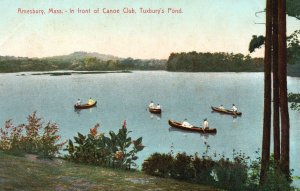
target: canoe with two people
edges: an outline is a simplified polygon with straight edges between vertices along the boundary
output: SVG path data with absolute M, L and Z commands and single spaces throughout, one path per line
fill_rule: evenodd
M 79 98 L 77 101 L 75 105 L 74 106 L 75 109 L 86 109 L 96 106 L 97 102 L 98 101 L 94 101 L 90 96 L 90 98 L 87 103 L 83 104 L 81 104 L 81 100 Z
M 202 133 L 217 133 L 217 130 L 214 128 L 210 128 L 208 127 L 208 123 L 207 119 L 204 119 L 203 126 L 204 127 L 200 127 L 194 126 L 187 122 L 187 120 L 185 120 L 182 122 L 178 122 L 173 120 L 169 120 L 168 122 L 170 126 L 178 129 L 190 131 Z
M 232 104 L 232 108 L 231 109 L 227 109 L 222 106 L 224 105 L 221 105 L 218 107 L 211 106 L 211 109 L 214 111 L 221 113 L 232 115 L 238 116 L 242 115 L 242 112 L 238 112 L 238 110 L 236 106 L 234 105 L 236 104 Z
M 193 128 L 194 126 L 190 124 L 187 120 L 188 119 L 184 119 L 183 123 L 182 121 L 182 126 L 186 127 L 187 128 Z M 203 128 L 204 130 L 208 130 L 209 128 L 209 124 L 207 119 L 206 117 L 203 121 Z
M 154 105 L 153 101 L 151 101 L 148 107 L 149 112 L 156 114 L 160 114 L 161 112 L 161 108 L 160 104 L 157 104 L 155 107 L 155 103 Z

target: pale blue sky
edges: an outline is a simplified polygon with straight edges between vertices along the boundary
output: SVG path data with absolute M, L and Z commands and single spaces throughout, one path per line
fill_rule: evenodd
M 257 25 L 253 22 L 264 22 L 264 14 L 260 14 L 259 18 L 255 17 L 255 12 L 263 10 L 266 2 L 262 0 L 0 0 L 0 55 L 12 55 L 17 56 L 40 57 L 68 54 L 77 51 L 97 52 L 122 57 L 145 58 L 160 58 L 167 59 L 171 52 L 186 52 L 190 51 L 205 52 L 230 52 L 247 54 L 248 44 L 253 34 L 264 34 L 264 25 Z M 98 14 L 82 15 L 65 13 L 61 15 L 25 15 L 17 14 L 17 9 L 44 9 L 47 13 L 49 8 L 62 9 L 67 11 L 71 8 L 91 9 L 102 8 L 118 9 L 122 12 L 125 7 L 134 8 L 137 14 Z M 140 8 L 149 9 L 182 8 L 183 14 L 140 14 Z M 300 22 L 293 18 L 288 18 L 288 33 L 300 27 Z M 263 49 L 253 54 L 253 56 L 263 56 Z

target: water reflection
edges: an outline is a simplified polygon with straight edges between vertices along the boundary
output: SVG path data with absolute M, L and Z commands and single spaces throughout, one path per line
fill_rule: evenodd
M 200 136 L 201 137 L 207 140 L 209 136 L 214 136 L 217 134 L 215 133 L 202 133 L 190 131 L 186 131 L 181 129 L 170 127 L 169 128 L 169 132 L 177 132 L 175 131 L 180 132 L 187 134 L 199 134 Z
M 216 113 L 220 115 L 224 115 L 234 117 L 232 118 L 242 117 L 242 115 L 235 115 L 223 113 L 218 112 L 214 111 L 211 111 L 211 113 Z
M 161 113 L 159 114 L 150 113 L 150 118 L 152 119 L 156 118 L 156 120 L 160 120 L 162 115 Z
M 94 109 L 96 109 L 96 105 L 95 107 L 86 109 L 77 109 L 75 107 L 74 112 L 77 113 L 80 117 L 80 115 L 82 111 L 83 110 L 88 110 L 90 113 L 93 112 Z

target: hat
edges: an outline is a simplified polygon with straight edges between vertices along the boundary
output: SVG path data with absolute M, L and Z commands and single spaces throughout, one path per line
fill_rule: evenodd
M 205 118 L 204 121 L 207 121 L 207 118 Z

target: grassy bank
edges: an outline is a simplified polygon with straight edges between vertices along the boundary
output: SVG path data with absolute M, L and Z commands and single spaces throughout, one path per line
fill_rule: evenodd
M 199 190 L 217 190 L 212 188 L 204 186 L 166 179 L 163 179 L 146 175 L 141 172 L 131 172 L 102 168 L 93 166 L 83 165 L 68 162 L 60 159 L 50 160 L 41 160 L 32 155 L 26 155 L 26 157 L 19 157 L 10 155 L 0 152 L 0 190 L 47 190 L 51 191 L 55 190 L 59 191 L 68 190 L 128 190 L 132 191 L 137 190 Z

